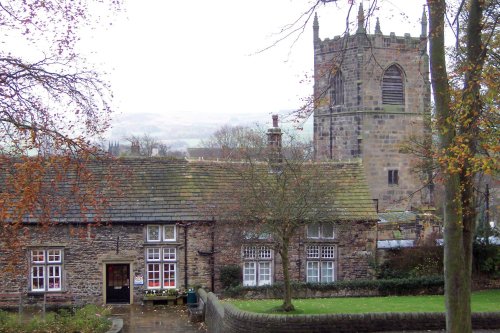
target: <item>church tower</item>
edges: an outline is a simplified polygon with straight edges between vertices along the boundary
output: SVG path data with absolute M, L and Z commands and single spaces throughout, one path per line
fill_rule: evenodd
M 430 89 L 427 47 L 427 20 L 424 9 L 421 36 L 416 38 L 409 35 L 397 36 L 392 32 L 388 35 L 384 35 L 378 18 L 373 35 L 366 31 L 363 7 L 359 5 L 356 34 L 321 40 L 319 36 L 319 23 L 316 15 L 313 23 L 314 43 L 314 95 L 315 99 L 314 120 L 314 139 L 315 155 L 317 160 L 344 160 L 361 159 L 373 199 L 377 202 L 380 210 L 407 209 L 430 203 L 430 195 L 424 186 L 427 176 L 411 172 L 417 161 L 412 155 L 402 153 L 402 145 L 413 138 L 423 139 L 430 114 Z

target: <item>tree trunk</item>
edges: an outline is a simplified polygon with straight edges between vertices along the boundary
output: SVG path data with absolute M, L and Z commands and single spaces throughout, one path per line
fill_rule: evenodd
M 476 156 L 479 134 L 478 118 L 482 111 L 483 106 L 480 91 L 480 87 L 481 77 L 486 55 L 486 51 L 482 38 L 482 22 L 484 1 L 478 0 L 470 0 L 468 10 L 466 56 L 466 67 L 464 88 L 462 118 L 460 124 L 459 135 L 464 137 L 463 143 L 467 145 L 467 155 L 460 175 L 461 185 L 461 202 L 463 210 L 463 237 L 466 284 L 463 289 L 468 288 L 467 294 L 470 295 L 472 275 L 472 246 L 474 234 L 476 218 L 476 210 L 474 190 L 474 177 L 473 166 L 470 161 Z M 470 315 L 470 303 L 468 310 Z
M 289 260 L 289 239 L 285 238 L 287 239 L 283 239 L 281 254 L 284 283 L 284 292 L 282 308 L 285 312 L 293 311 L 295 309 L 292 303 L 291 287 L 290 283 Z
M 467 263 L 468 259 L 464 257 L 465 251 L 463 235 L 463 226 L 461 201 L 460 178 L 458 174 L 447 168 L 447 164 L 445 162 L 443 171 L 445 192 L 444 223 L 444 267 L 445 289 L 446 321 L 447 332 L 471 332 L 470 301 L 470 278 L 468 274 Z M 450 107 L 451 101 L 450 97 L 448 76 L 446 66 L 444 39 L 444 16 L 446 8 L 446 0 L 427 0 L 429 11 L 429 21 L 430 31 L 429 35 L 430 53 L 430 66 L 437 121 L 441 150 L 445 151 L 452 146 L 456 135 L 452 111 Z

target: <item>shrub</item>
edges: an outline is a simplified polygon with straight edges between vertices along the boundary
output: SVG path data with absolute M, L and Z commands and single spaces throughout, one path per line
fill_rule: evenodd
M 222 285 L 224 289 L 237 286 L 240 283 L 241 279 L 241 268 L 237 265 L 226 265 L 228 266 L 223 266 L 221 269 L 220 276 L 220 280 Z
M 419 294 L 424 291 L 428 293 L 441 293 L 444 286 L 444 281 L 443 276 L 429 276 L 425 277 L 398 279 L 364 280 L 347 280 L 330 283 L 315 283 L 291 282 L 291 288 L 295 291 L 307 290 L 316 291 L 322 291 L 326 292 L 331 291 L 340 291 L 344 290 L 357 291 L 360 296 L 369 291 L 376 291 L 381 295 L 406 295 Z M 284 289 L 283 283 L 276 283 L 272 285 L 252 287 L 248 286 L 237 286 L 229 288 L 224 292 L 224 296 L 236 298 L 241 297 L 250 292 L 277 297 L 282 294 Z
M 34 316 L 28 321 L 21 321 L 18 314 L 4 312 L 0 310 L 0 332 L 5 333 L 72 333 L 76 332 L 83 333 L 104 333 L 110 328 L 111 323 L 106 316 L 109 315 L 109 309 L 104 308 L 93 305 L 87 305 L 84 307 L 76 310 L 74 314 L 66 310 L 62 310 L 58 313 L 51 312 L 46 314 L 45 318 L 38 316 Z
M 479 242 L 474 242 L 473 247 L 473 253 L 474 267 L 477 272 L 485 273 L 491 276 L 496 277 L 500 276 L 500 246 L 491 244 L 487 244 Z
M 384 262 L 376 268 L 378 278 L 382 279 L 405 278 L 430 276 L 441 275 L 443 272 L 443 248 L 438 246 L 421 246 L 419 247 L 410 248 L 392 249 L 387 251 L 386 258 Z

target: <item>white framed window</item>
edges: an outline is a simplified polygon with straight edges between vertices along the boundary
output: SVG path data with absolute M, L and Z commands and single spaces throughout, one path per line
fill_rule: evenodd
M 307 224 L 307 238 L 314 239 L 333 239 L 335 238 L 334 227 L 332 223 L 323 223 L 321 224 L 315 223 L 311 224 Z
M 147 266 L 147 288 L 150 289 L 160 289 L 160 264 L 158 263 L 148 263 Z
M 176 259 L 176 248 L 164 248 L 163 251 L 163 260 L 166 261 L 175 261 Z
M 163 228 L 163 240 L 166 241 L 175 241 L 176 239 L 176 226 L 174 225 L 165 225 Z
M 244 262 L 243 269 L 243 285 L 246 286 L 255 286 L 256 284 L 256 263 L 254 262 Z
M 31 279 L 31 290 L 34 291 L 45 291 L 45 273 L 44 266 L 32 266 L 32 271 L 31 269 L 32 274 Z
M 269 262 L 259 262 L 258 265 L 258 279 L 259 277 L 258 285 L 270 285 L 271 283 L 271 262 L 267 261 Z
M 176 264 L 174 263 L 164 263 L 163 266 L 163 288 L 175 288 L 176 286 Z
M 30 251 L 30 263 L 31 267 L 30 272 L 30 287 L 31 291 L 39 292 L 50 291 L 62 291 L 62 273 L 63 253 L 63 249 L 35 249 Z
M 61 266 L 59 265 L 48 265 L 47 268 L 48 283 L 47 290 L 50 291 L 60 291 L 61 289 Z
M 307 261 L 307 282 L 315 283 L 319 282 L 319 261 Z
M 160 226 L 158 225 L 148 225 L 147 228 L 147 241 L 150 242 L 160 242 L 161 240 Z
M 334 229 L 333 224 L 329 223 L 325 223 L 321 225 L 321 228 L 322 238 L 331 239 L 335 238 L 334 237 Z
M 243 233 L 243 237 L 247 240 L 255 239 L 262 240 L 267 240 L 271 239 L 271 234 L 267 232 L 259 232 L 261 233 L 245 231 Z
M 307 227 L 307 238 L 320 238 L 320 225 L 316 223 L 312 224 L 308 224 Z
M 270 259 L 272 258 L 271 249 L 267 246 L 260 246 L 259 251 L 259 259 Z
M 60 249 L 51 249 L 47 250 L 47 262 L 50 263 L 61 263 L 62 261 L 62 250 Z
M 147 251 L 147 261 L 160 261 L 160 253 L 161 249 L 159 248 L 147 248 L 146 253 Z
M 333 245 L 310 245 L 306 247 L 306 255 L 307 259 L 306 264 L 306 281 L 314 283 L 327 283 L 335 281 L 335 267 L 336 247 Z
M 146 272 L 147 280 L 146 284 L 148 289 L 176 288 L 176 276 L 177 278 L 176 270 L 177 266 L 176 247 L 151 247 L 146 249 Z
M 45 250 L 32 250 L 31 253 L 31 262 L 34 263 L 45 263 Z
M 322 246 L 321 249 L 321 258 L 326 259 L 334 259 L 335 257 L 335 246 Z
M 333 261 L 322 261 L 321 264 L 321 282 L 324 283 L 329 283 L 334 281 L 334 265 Z
M 315 245 L 311 245 L 313 246 L 307 246 L 306 249 L 307 258 L 317 258 L 321 257 L 319 255 L 320 251 L 320 247 Z
M 255 259 L 256 257 L 256 248 L 253 246 L 244 246 L 243 249 L 243 258 L 246 259 Z
M 257 246 L 245 246 L 242 247 L 243 269 L 243 285 L 248 286 L 255 286 L 268 285 L 272 283 L 272 262 L 273 254 L 272 249 L 268 246 L 263 245 Z

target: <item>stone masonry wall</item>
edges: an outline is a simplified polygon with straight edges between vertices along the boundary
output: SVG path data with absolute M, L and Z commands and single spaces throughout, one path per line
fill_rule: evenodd
M 141 303 L 146 287 L 145 254 L 146 242 L 145 225 L 131 223 L 127 224 L 115 224 L 108 226 L 93 227 L 89 230 L 77 230 L 74 226 L 58 225 L 45 230 L 34 226 L 29 227 L 30 245 L 16 251 L 16 255 L 19 259 L 14 272 L 6 272 L 5 256 L 0 257 L 0 268 L 2 276 L 0 280 L 0 306 L 17 306 L 19 292 L 26 298 L 30 290 L 29 253 L 30 249 L 53 247 L 63 248 L 64 253 L 62 279 L 63 290 L 59 292 L 48 292 L 47 295 L 57 295 L 57 302 L 66 304 L 70 303 L 78 305 L 88 303 L 102 304 L 104 300 L 104 290 L 105 284 L 103 270 L 106 264 L 119 263 L 130 264 L 131 274 L 130 285 L 133 289 L 132 303 Z M 188 230 L 187 252 L 188 272 L 188 286 L 210 286 L 210 272 L 208 260 L 197 252 L 209 243 L 209 234 L 205 225 L 191 225 Z M 185 264 L 184 227 L 177 226 L 177 240 L 167 245 L 177 247 L 177 275 L 176 282 L 178 288 L 185 288 Z M 144 279 L 144 285 L 133 285 L 133 278 L 137 275 L 142 275 Z
M 392 331 L 396 332 L 420 330 L 424 331 L 431 330 L 441 330 L 445 328 L 445 313 L 378 313 L 356 314 L 332 314 L 310 315 L 274 315 L 253 313 L 240 310 L 230 304 L 220 302 L 214 294 L 199 291 L 199 295 L 205 302 L 205 321 L 210 332 L 226 333 L 249 333 L 253 332 L 272 333 L 310 333 L 319 332 L 324 333 L 333 332 L 338 333 Z M 500 313 L 472 313 L 472 324 L 474 329 L 489 329 L 500 328 Z
M 256 244 L 242 238 L 242 229 L 230 224 L 194 223 L 186 226 L 177 224 L 177 239 L 173 242 L 153 244 L 146 242 L 146 225 L 133 223 L 94 227 L 87 229 L 77 229 L 71 225 L 57 225 L 45 230 L 35 226 L 29 226 L 30 245 L 17 250 L 15 254 L 18 259 L 14 273 L 6 273 L 6 256 L 0 257 L 0 267 L 2 274 L 0 281 L 0 306 L 17 306 L 19 292 L 25 299 L 30 293 L 29 251 L 34 248 L 39 249 L 54 247 L 63 248 L 62 291 L 46 293 L 58 303 L 80 305 L 87 303 L 101 304 L 105 302 L 105 269 L 107 264 L 130 264 L 130 286 L 133 290 L 132 303 L 141 303 L 146 289 L 147 277 L 145 258 L 147 246 L 175 246 L 177 250 L 177 259 L 176 284 L 177 288 L 201 286 L 217 291 L 221 291 L 220 278 L 220 269 L 226 265 L 235 264 L 242 267 L 241 244 Z M 369 265 L 375 252 L 376 232 L 376 221 L 369 222 L 345 222 L 335 224 L 335 240 L 315 240 L 306 238 L 305 228 L 293 241 L 290 251 L 291 275 L 293 280 L 306 281 L 306 267 L 305 246 L 310 245 L 335 245 L 337 249 L 335 264 L 336 279 L 341 280 L 372 277 Z M 272 264 L 272 281 L 279 281 L 283 279 L 281 258 L 274 253 Z M 135 276 L 143 276 L 144 285 L 133 285 Z
M 367 278 L 372 278 L 370 263 L 374 258 L 376 247 L 376 221 L 367 221 L 365 222 L 343 222 L 335 224 L 335 239 L 331 240 L 321 239 L 307 239 L 305 227 L 293 241 L 289 253 L 291 278 L 296 281 L 306 281 L 306 255 L 305 251 L 307 245 L 335 245 L 337 249 L 335 264 L 336 280 L 347 280 Z M 238 265 L 242 268 L 242 246 L 259 244 L 272 246 L 269 241 L 263 240 L 251 241 L 243 238 L 241 228 L 230 224 L 217 226 L 215 256 L 215 291 L 220 291 L 222 287 L 219 281 L 221 268 L 227 265 Z M 274 253 L 272 264 L 272 281 L 283 281 L 282 261 L 278 254 Z
M 401 154 L 401 145 L 412 136 L 421 138 L 424 134 L 423 118 L 430 105 L 430 85 L 428 79 L 428 57 L 420 39 L 408 36 L 398 37 L 391 33 L 390 36 L 379 34 L 372 35 L 360 34 L 343 38 L 316 40 L 315 47 L 315 94 L 316 104 L 314 114 L 314 142 L 316 158 L 320 160 L 327 159 L 339 160 L 362 159 L 373 200 L 378 198 L 380 210 L 395 209 L 409 209 L 411 205 L 419 206 L 422 201 L 420 194 L 409 197 L 423 184 L 418 175 L 411 173 L 411 167 L 415 162 L 410 155 Z M 395 64 L 403 71 L 404 105 L 382 105 L 382 80 L 385 69 Z M 344 81 L 344 104 L 331 106 L 329 93 L 331 77 L 340 70 Z M 399 185 L 393 186 L 388 185 L 387 172 L 390 168 L 399 170 Z

